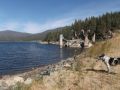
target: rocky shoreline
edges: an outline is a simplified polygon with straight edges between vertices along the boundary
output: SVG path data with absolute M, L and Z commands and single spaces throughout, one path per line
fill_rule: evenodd
M 112 67 L 112 73 L 107 73 L 107 69 L 105 64 L 102 61 L 96 62 L 96 60 L 95 56 L 97 56 L 101 53 L 104 52 L 108 55 L 110 56 L 114 56 L 118 57 L 120 54 L 120 48 L 119 43 L 120 45 L 119 39 L 120 41 L 120 36 L 115 38 L 114 38 L 107 41 L 104 41 L 96 43 L 95 46 L 88 49 L 79 54 L 77 54 L 72 57 L 54 64 L 48 65 L 43 67 L 37 68 L 27 72 L 11 76 L 5 76 L 1 77 L 0 82 L 0 90 L 97 90 L 120 90 L 120 84 L 119 86 L 120 80 L 120 65 L 115 66 L 117 67 Z M 25 88 L 28 87 L 27 89 Z M 112 50 L 112 54 L 111 52 Z M 21 84 L 22 82 L 22 86 Z
M 31 84 L 34 79 L 42 77 L 47 75 L 48 77 L 50 74 L 50 73 L 60 70 L 64 68 L 71 68 L 74 62 L 74 58 L 75 58 L 74 56 L 65 60 L 61 60 L 60 62 L 53 64 L 41 67 L 39 67 L 35 69 L 33 69 L 29 71 L 23 73 L 12 75 L 7 75 L 1 76 L 0 81 L 0 90 L 8 90 L 9 87 L 14 87 L 18 82 L 21 83 L 28 85 Z

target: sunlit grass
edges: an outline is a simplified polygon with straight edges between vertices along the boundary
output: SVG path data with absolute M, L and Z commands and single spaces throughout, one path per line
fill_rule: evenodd
M 88 50 L 87 55 L 91 57 L 91 56 L 94 57 L 100 55 L 100 54 L 109 52 L 109 51 L 111 47 L 111 43 L 108 39 L 108 41 L 97 42 L 95 45 Z

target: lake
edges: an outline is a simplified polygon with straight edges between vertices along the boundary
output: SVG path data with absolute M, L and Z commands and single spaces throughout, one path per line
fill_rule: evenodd
M 69 57 L 72 57 L 74 55 L 75 51 L 75 49 L 71 48 L 64 48 L 60 49 L 58 45 L 46 44 L 41 44 L 34 42 L 0 42 L 0 75 L 10 74 L 14 73 L 23 72 L 27 70 L 29 70 L 35 67 L 40 67 L 46 65 L 55 63 L 60 61 L 61 60 L 65 59 Z

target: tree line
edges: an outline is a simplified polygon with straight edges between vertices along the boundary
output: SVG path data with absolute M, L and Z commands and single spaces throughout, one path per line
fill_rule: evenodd
M 105 35 L 109 33 L 108 32 L 110 29 L 113 33 L 115 30 L 119 30 L 120 28 L 120 12 L 109 12 L 111 13 L 107 13 L 97 17 L 92 16 L 87 18 L 84 20 L 75 20 L 74 22 L 71 26 L 67 26 L 63 28 L 61 29 L 63 30 L 57 30 L 54 32 L 49 32 L 46 36 L 44 40 L 47 41 L 58 41 L 59 39 L 59 35 L 62 34 L 63 34 L 64 38 L 68 39 L 77 38 L 82 38 L 81 32 L 83 29 L 86 33 L 89 29 L 90 30 L 89 37 L 90 39 L 95 32 L 96 36 L 97 41 L 98 40 L 105 39 Z

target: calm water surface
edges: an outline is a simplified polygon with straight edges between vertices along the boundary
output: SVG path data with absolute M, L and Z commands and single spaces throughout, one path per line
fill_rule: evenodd
M 58 62 L 63 59 L 65 59 L 74 55 L 74 53 L 75 49 L 67 48 L 60 49 L 59 46 L 55 45 L 45 45 L 33 42 L 0 42 L 0 75 L 15 73 L 22 72 L 30 69 L 34 67 L 39 67 L 41 66 L 50 64 Z

